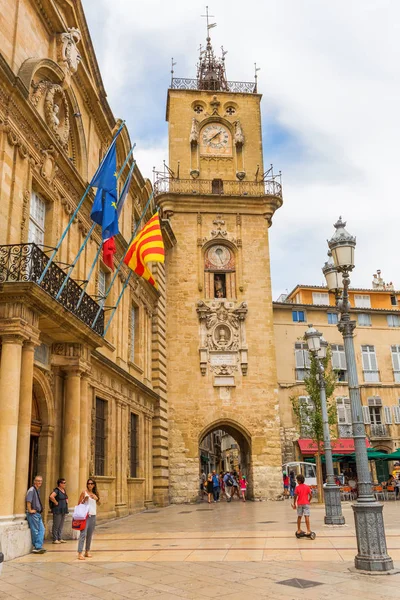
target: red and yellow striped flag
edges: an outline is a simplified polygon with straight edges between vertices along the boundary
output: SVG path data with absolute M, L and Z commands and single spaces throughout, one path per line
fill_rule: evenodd
M 130 246 L 124 259 L 124 263 L 138 275 L 149 281 L 150 284 L 157 288 L 157 284 L 147 266 L 148 262 L 157 262 L 164 263 L 165 252 L 158 213 L 158 211 L 146 224 L 133 241 Z

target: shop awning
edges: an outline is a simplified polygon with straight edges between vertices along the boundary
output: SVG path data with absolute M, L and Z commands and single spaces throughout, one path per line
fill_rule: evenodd
M 355 449 L 354 446 L 354 442 L 353 438 L 340 438 L 331 441 L 333 454 L 341 454 L 345 455 L 354 453 Z M 301 453 L 305 456 L 314 456 L 317 452 L 317 444 L 314 440 L 307 438 L 297 440 Z M 366 438 L 366 445 L 368 449 L 371 445 L 370 442 Z

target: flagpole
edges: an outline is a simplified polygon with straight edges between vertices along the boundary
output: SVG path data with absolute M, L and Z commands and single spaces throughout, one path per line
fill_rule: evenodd
M 104 242 L 102 241 L 100 244 L 97 252 L 88 274 L 87 278 L 82 290 L 80 297 L 76 306 L 76 309 L 78 309 L 82 301 L 89 282 L 96 265 L 99 256 Z M 128 180 L 136 165 L 136 161 L 134 161 L 129 171 L 128 176 L 123 189 L 120 195 L 120 200 L 124 193 L 125 186 Z M 93 223 L 93 228 L 95 225 Z
M 73 262 L 68 269 L 67 274 L 56 296 L 56 300 L 58 300 L 62 293 L 79 259 L 82 252 L 95 228 L 96 224 L 97 223 L 93 222 Z M 118 180 L 127 161 L 133 150 L 132 148 L 123 166 L 120 170 L 118 174 L 116 179 Z M 129 170 L 128 178 L 136 164 L 135 160 Z M 120 198 L 121 198 L 124 190 L 124 188 L 121 193 Z M 80 303 L 79 301 L 77 308 L 79 307 Z M 82 294 L 80 300 L 83 296 Z
M 92 186 L 91 182 L 95 179 L 108 155 L 111 149 L 116 142 L 116 140 L 125 125 L 125 121 L 123 121 L 120 126 L 115 135 L 106 153 L 98 167 L 94 176 L 93 176 L 76 208 L 73 213 L 60 239 L 52 253 L 48 262 L 43 272 L 38 280 L 38 286 L 42 283 L 44 278 L 54 259 L 67 233 Z
M 117 268 L 108 288 L 105 294 L 105 298 L 106 300 L 118 273 L 123 263 L 125 257 L 127 253 L 132 242 L 136 236 L 139 227 L 144 217 L 152 199 L 154 195 L 154 190 L 150 195 L 148 200 L 146 204 L 139 221 L 135 228 L 135 229 L 127 246 L 127 248 Z M 102 309 L 100 306 L 91 326 L 93 329 L 100 315 Z
M 114 307 L 113 307 L 111 315 L 109 320 L 106 326 L 102 337 L 105 337 L 112 320 L 120 302 L 127 286 L 128 284 L 133 271 L 132 272 L 131 270 L 126 279 L 120 294 Z

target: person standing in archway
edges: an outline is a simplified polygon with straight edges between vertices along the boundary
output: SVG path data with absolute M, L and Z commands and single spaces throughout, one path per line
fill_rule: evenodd
M 215 470 L 212 471 L 213 491 L 213 501 L 215 502 L 219 502 L 220 488 L 219 476 L 217 475 Z
M 227 502 L 231 502 L 232 498 L 231 497 L 233 486 L 233 475 L 231 475 L 228 471 L 224 476 L 223 480 L 225 485 L 225 493 L 227 501 Z
M 26 496 L 26 502 L 27 518 L 31 533 L 33 549 L 32 552 L 38 554 L 42 554 L 46 552 L 43 546 L 45 530 L 41 514 L 43 509 L 40 497 L 40 488 L 42 485 L 43 480 L 40 475 L 36 475 L 32 487 L 28 489 Z
M 207 485 L 206 483 L 207 489 L 208 501 L 209 505 L 211 502 L 211 498 L 213 494 L 213 478 L 211 472 L 208 476 L 207 481 Z

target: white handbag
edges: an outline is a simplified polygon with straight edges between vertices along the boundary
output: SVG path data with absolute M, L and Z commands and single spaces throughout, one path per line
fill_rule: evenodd
M 85 520 L 89 511 L 89 507 L 86 503 L 84 504 L 79 504 L 75 506 L 72 518 L 76 520 Z

